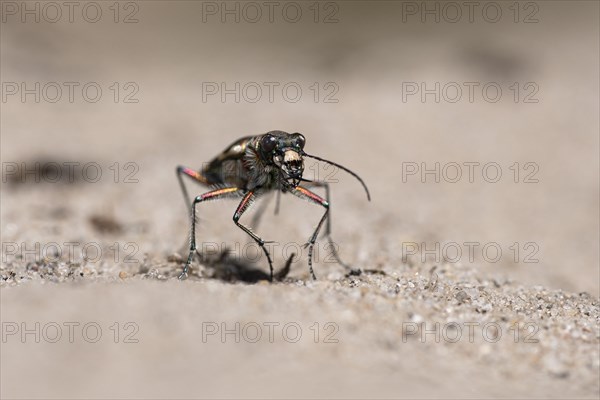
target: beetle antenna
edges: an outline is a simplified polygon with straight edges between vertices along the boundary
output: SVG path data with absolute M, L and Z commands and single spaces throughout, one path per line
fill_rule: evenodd
M 371 199 L 369 191 L 365 183 L 362 179 L 362 178 L 352 171 L 345 167 L 341 165 L 331 161 L 312 155 L 303 152 L 303 156 L 309 157 L 330 164 L 339 168 L 345 171 L 355 177 L 362 185 L 366 192 L 368 200 L 370 201 Z

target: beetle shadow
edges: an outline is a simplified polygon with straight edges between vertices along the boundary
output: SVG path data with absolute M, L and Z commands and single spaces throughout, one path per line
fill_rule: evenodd
M 232 256 L 230 250 L 226 249 L 220 252 L 204 254 L 197 251 L 196 255 L 205 268 L 205 272 L 209 278 L 231 283 L 241 282 L 248 283 L 256 283 L 260 281 L 270 281 L 270 273 L 257 268 L 252 264 L 237 257 Z M 282 269 L 278 271 L 274 271 L 273 282 L 281 282 L 288 276 L 295 254 L 292 253 L 285 263 Z

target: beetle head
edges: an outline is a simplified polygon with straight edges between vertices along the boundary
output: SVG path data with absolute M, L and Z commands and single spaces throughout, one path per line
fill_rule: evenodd
M 298 186 L 302 178 L 304 169 L 303 154 L 303 150 L 305 142 L 304 136 L 299 133 L 294 133 L 290 134 L 282 131 L 271 131 L 261 137 L 258 144 L 260 154 L 264 161 L 269 164 L 274 165 L 281 171 L 286 182 L 293 187 Z

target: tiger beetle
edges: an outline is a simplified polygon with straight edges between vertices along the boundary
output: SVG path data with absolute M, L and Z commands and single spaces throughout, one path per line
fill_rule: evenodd
M 312 265 L 312 255 L 315 242 L 323 224 L 327 220 L 325 233 L 335 258 L 342 266 L 349 267 L 339 258 L 331 237 L 329 182 L 304 179 L 304 156 L 327 163 L 343 170 L 355 177 L 363 187 L 370 202 L 370 193 L 365 183 L 356 173 L 334 162 L 304 152 L 305 138 L 300 132 L 291 134 L 281 131 L 271 131 L 265 134 L 244 137 L 234 142 L 199 171 L 181 166 L 177 166 L 177 175 L 191 219 L 190 245 L 188 258 L 179 279 L 186 279 L 196 247 L 195 231 L 196 225 L 196 206 L 204 201 L 235 197 L 242 198 L 233 216 L 234 223 L 251 237 L 262 249 L 268 261 L 270 269 L 270 280 L 273 280 L 273 263 L 264 240 L 239 221 L 241 217 L 255 199 L 268 192 L 289 193 L 313 203 L 322 206 L 325 210 L 315 230 L 304 247 L 309 246 L 308 263 L 311 276 L 316 279 Z M 183 176 L 187 176 L 196 182 L 214 189 L 199 196 L 190 204 Z M 325 199 L 308 189 L 307 187 L 325 187 Z

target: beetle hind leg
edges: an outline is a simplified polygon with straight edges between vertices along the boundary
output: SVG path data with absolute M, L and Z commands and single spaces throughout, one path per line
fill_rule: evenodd
M 196 182 L 206 186 L 210 186 L 210 185 L 215 183 L 210 180 L 208 176 L 206 176 L 201 170 L 200 172 L 183 166 L 177 166 L 176 171 L 181 190 L 184 197 L 184 200 L 189 212 L 191 213 L 192 202 L 190 202 L 188 192 L 184 182 L 183 177 L 186 176 L 190 178 Z

